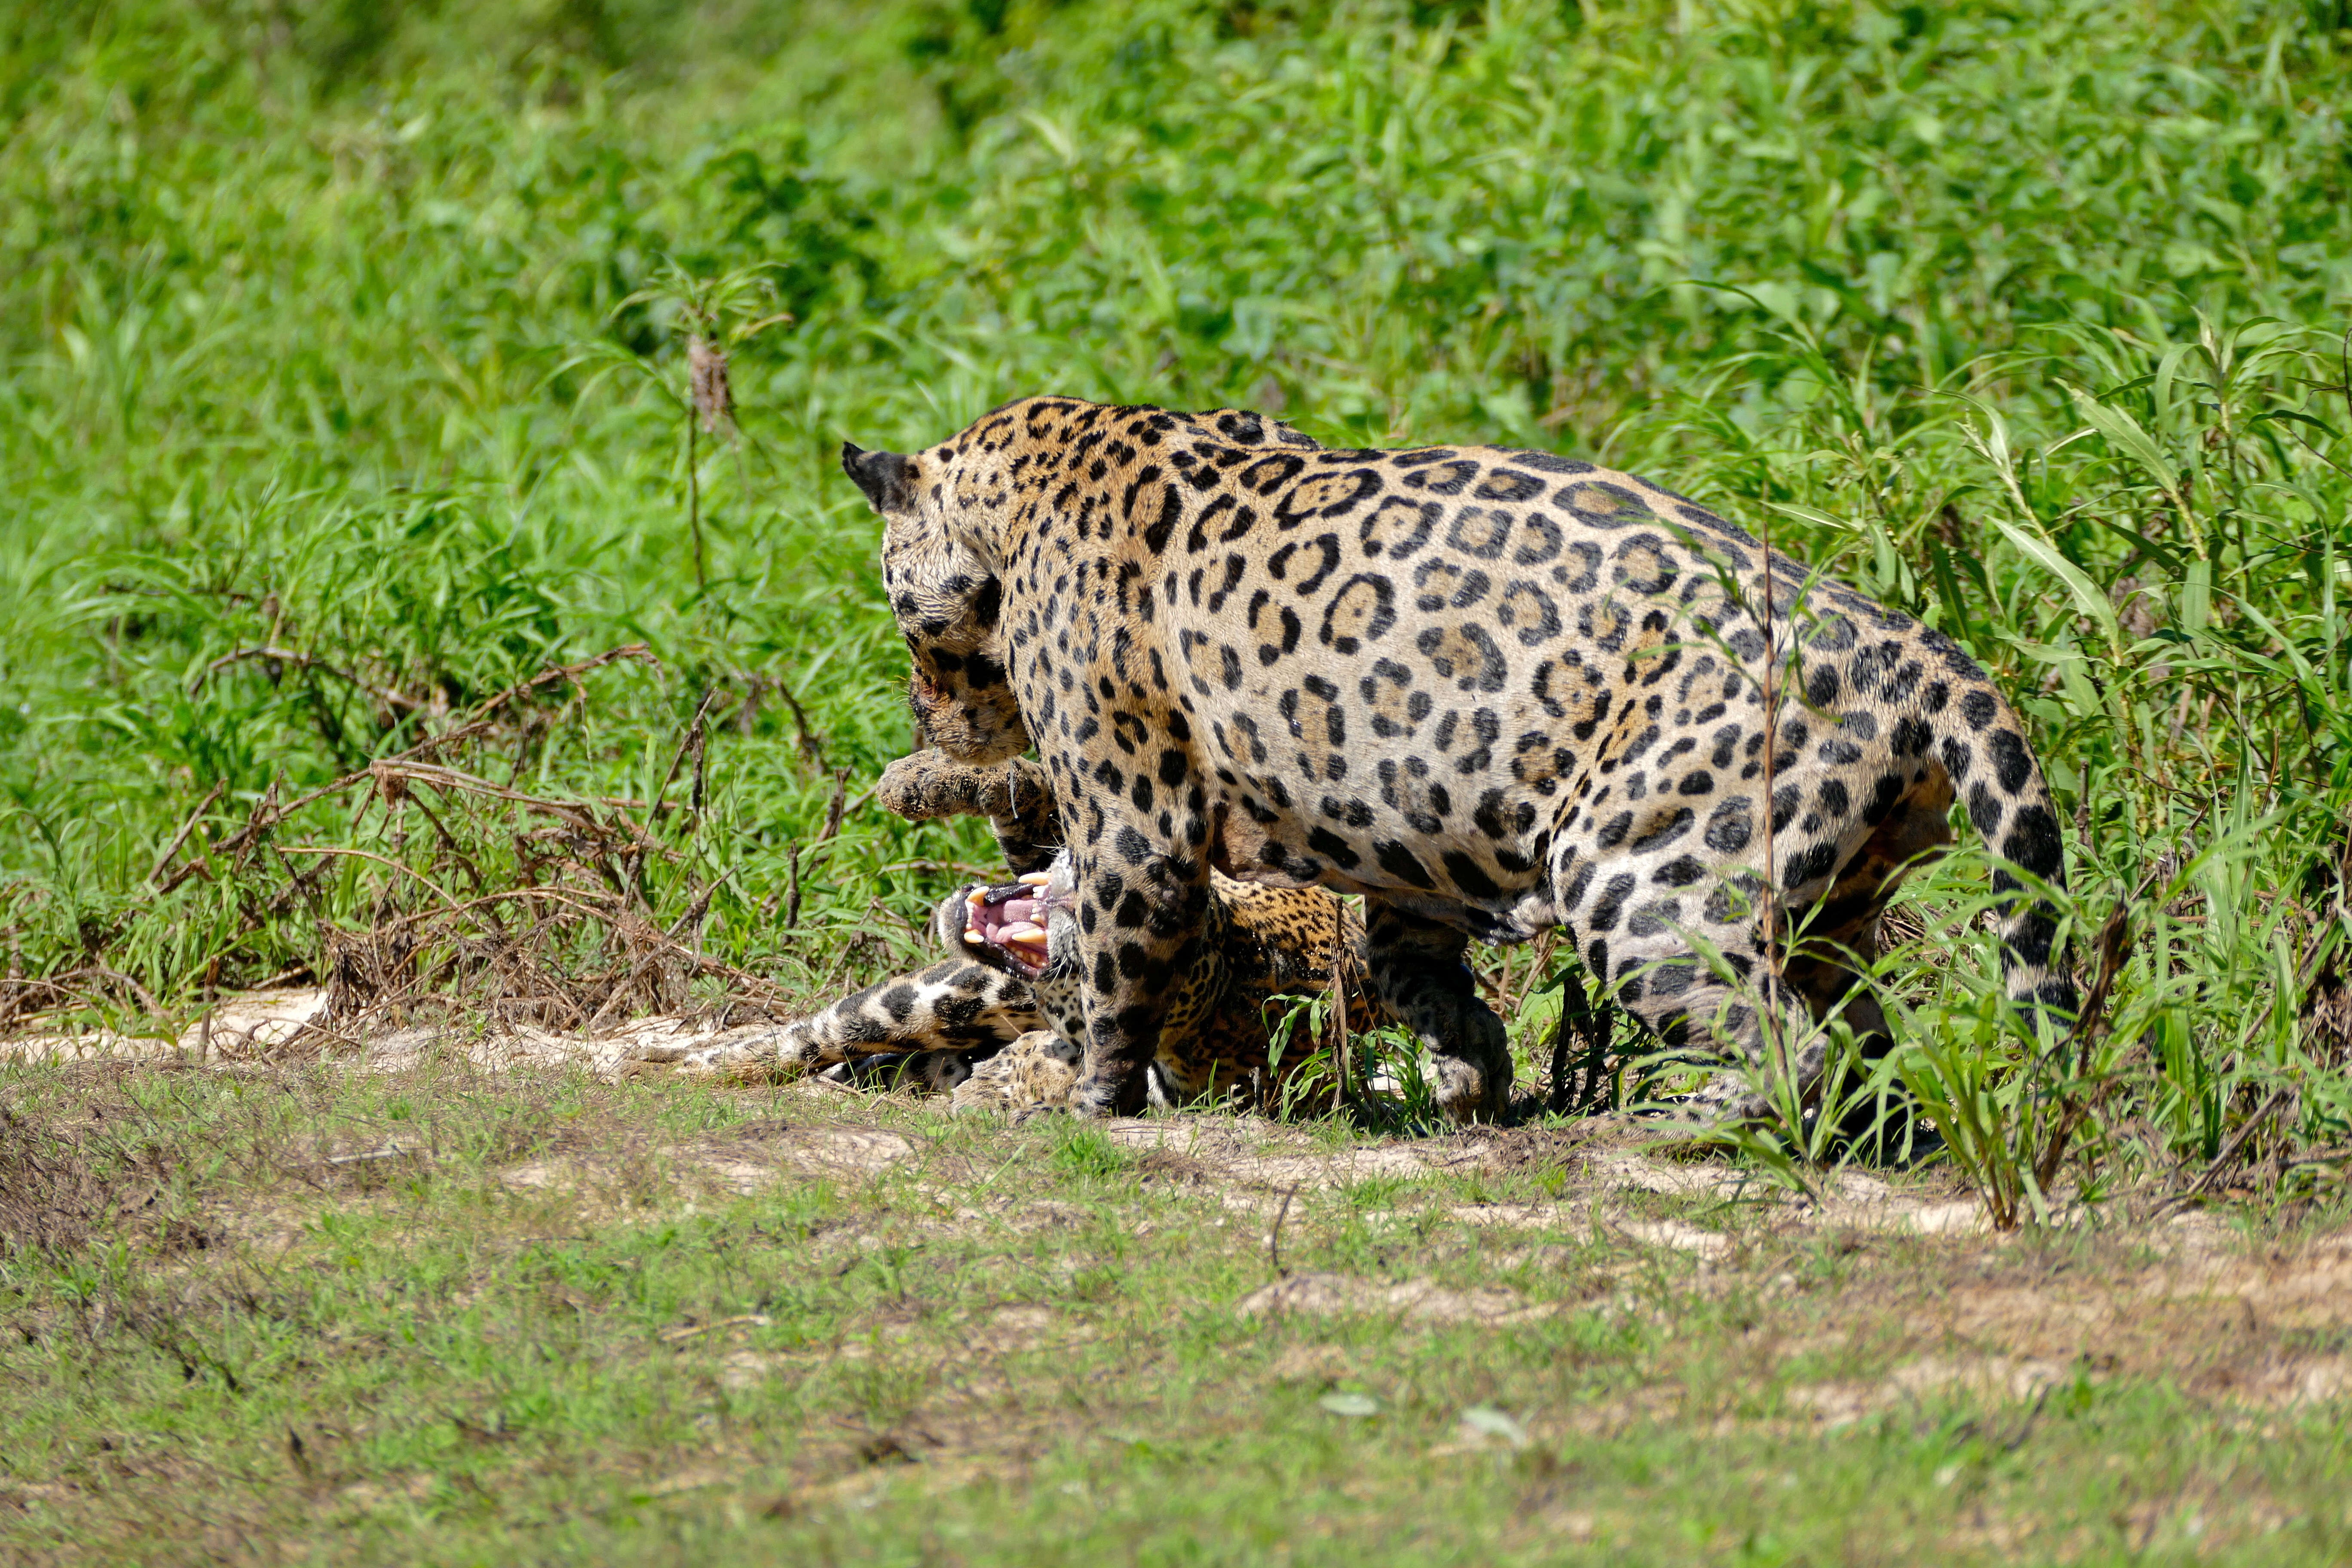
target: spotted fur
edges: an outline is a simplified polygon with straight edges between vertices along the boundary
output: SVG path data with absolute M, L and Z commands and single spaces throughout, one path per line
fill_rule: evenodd
M 1327 451 L 1268 420 L 1035 397 L 1000 408 L 940 445 L 909 456 L 845 447 L 844 466 L 884 519 L 883 584 L 914 662 L 909 701 L 931 742 L 971 763 L 999 764 L 1035 745 L 1071 838 L 1087 1055 L 1075 1104 L 1087 1113 L 1133 1109 L 1146 1095 L 1146 1068 L 1191 1026 L 1185 978 L 1208 958 L 1215 877 L 1360 892 L 1368 901 L 1368 960 L 1377 997 L 1437 1055 L 1440 1103 L 1463 1119 L 1500 1113 L 1512 1075 L 1502 1030 L 1462 963 L 1469 938 L 1510 942 L 1558 926 L 1619 1000 L 1665 1042 L 1753 1060 L 1768 1007 L 1794 1024 L 1843 1004 L 1902 869 L 1946 843 L 1955 800 L 2005 862 L 2054 886 L 2064 875 L 2058 820 L 2020 721 L 1983 672 L 1948 638 L 1771 552 L 1729 521 L 1641 479 L 1545 453 L 1484 447 Z M 2018 1003 L 2071 1012 L 2075 991 L 2053 955 L 2054 915 L 2004 866 L 2006 975 Z M 1766 949 L 1766 909 L 1808 938 L 1778 976 Z M 1853 999 L 1856 1026 L 1884 1036 L 1874 1005 Z
M 950 956 L 919 972 L 886 980 L 780 1028 L 742 1030 L 693 1052 L 664 1051 L 658 1063 L 742 1079 L 786 1079 L 818 1070 L 843 1081 L 953 1092 L 957 1105 L 1018 1110 L 1067 1105 L 1086 1038 L 1079 967 L 1078 918 L 1066 902 L 1047 918 L 1047 963 L 1031 973 L 1006 950 L 968 935 L 970 899 L 988 885 L 958 889 L 935 910 L 933 934 Z M 1381 1020 L 1363 994 L 1361 922 L 1337 899 L 1318 889 L 1276 889 L 1213 877 L 1204 919 L 1204 954 L 1170 1005 L 1185 1026 L 1167 1031 L 1149 1076 L 1151 1100 L 1170 1105 L 1221 1094 L 1260 1100 L 1283 1073 L 1268 1058 L 1268 1015 L 1277 997 L 1326 994 L 1337 977 L 1350 997 L 1350 1027 L 1360 1032 Z M 876 788 L 878 804 L 910 820 L 973 814 L 987 817 L 1014 873 L 1045 873 L 1048 891 L 1066 898 L 1073 884 L 1053 795 L 1042 769 L 1024 759 L 977 768 L 929 750 L 891 763 Z
M 981 1062 L 954 1088 L 951 1103 L 954 1110 L 992 1112 L 1018 1116 L 1038 1110 L 1066 1110 L 1078 1079 L 1084 1052 L 1077 1044 L 1050 1030 L 1037 1030 L 1022 1036 L 1004 1049 Z

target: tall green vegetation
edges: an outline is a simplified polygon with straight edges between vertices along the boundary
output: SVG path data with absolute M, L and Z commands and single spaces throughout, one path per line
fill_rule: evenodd
M 898 649 L 874 588 L 874 523 L 833 467 L 839 439 L 908 447 L 1022 392 L 1274 409 L 1327 440 L 1483 439 L 1552 447 L 1655 475 L 1961 639 L 2021 703 L 2069 820 L 2079 952 L 2118 908 L 2104 1018 L 2059 1049 L 2024 1037 L 1998 1005 L 1979 855 L 1953 859 L 1906 906 L 1943 963 L 1895 952 L 1885 980 L 1923 1050 L 1903 1063 L 1996 1202 L 2026 1213 L 2073 1156 L 2210 1186 L 2242 1161 L 2308 1181 L 2350 1134 L 2343 874 L 2352 784 L 2352 450 L 2345 331 L 2352 283 L 2352 21 L 2338 4 L 707 4 L 505 0 L 471 7 L 131 1 L 0 16 L 0 787 L 16 1009 L 187 1007 L 213 988 L 331 967 L 356 937 L 443 900 L 431 942 L 367 961 L 449 976 L 478 937 L 447 910 L 504 885 L 573 886 L 609 918 L 572 932 L 578 962 L 614 963 L 621 911 L 786 990 L 904 956 L 903 915 L 982 841 L 874 821 L 857 792 L 906 743 Z M 691 342 L 730 331 L 733 419 L 685 424 Z M 281 805 L 400 753 L 508 792 L 384 770 L 278 822 Z M 535 673 L 639 642 L 637 658 L 515 693 Z M 697 317 L 721 279 L 759 311 Z

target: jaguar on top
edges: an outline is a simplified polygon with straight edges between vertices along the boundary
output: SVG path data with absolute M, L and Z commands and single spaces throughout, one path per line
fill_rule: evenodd
M 844 466 L 884 519 L 882 580 L 914 662 L 909 701 L 930 743 L 976 764 L 1038 752 L 1073 849 L 1088 1052 L 1075 1104 L 1087 1112 L 1134 1110 L 1164 1031 L 1191 1029 L 1175 980 L 1199 960 L 1209 873 L 1364 895 L 1369 973 L 1380 1003 L 1433 1051 L 1441 1105 L 1461 1119 L 1499 1114 L 1511 1081 L 1504 1033 L 1463 961 L 1470 937 L 1507 942 L 1559 926 L 1594 974 L 1664 1043 L 1757 1060 L 1768 1011 L 1795 1026 L 1842 1005 L 1859 1034 L 1884 1037 L 1885 1018 L 1853 983 L 1853 956 L 1872 954 L 1881 909 L 1906 866 L 1947 843 L 1954 800 L 2005 862 L 2052 886 L 2063 877 L 2059 822 L 2019 720 L 1982 671 L 1948 638 L 1802 566 L 1704 508 L 1640 479 L 1544 453 L 1476 447 L 1328 450 L 1276 422 L 1232 409 L 1201 416 L 1037 396 L 1003 406 L 940 445 L 908 456 L 845 447 Z M 2074 1009 L 2051 908 L 2005 867 L 2007 988 L 2021 1005 Z

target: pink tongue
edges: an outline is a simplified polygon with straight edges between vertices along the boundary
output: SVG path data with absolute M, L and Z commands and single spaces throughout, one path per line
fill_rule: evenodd
M 1002 924 L 1011 924 L 1034 921 L 1036 918 L 1036 902 L 1034 899 L 1016 898 L 996 908 Z

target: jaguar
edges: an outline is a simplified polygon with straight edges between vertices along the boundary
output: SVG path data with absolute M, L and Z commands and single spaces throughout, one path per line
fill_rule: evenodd
M 1513 1076 L 1504 1031 L 1464 962 L 1470 941 L 1515 942 L 1557 927 L 1591 975 L 1666 1048 L 1736 1067 L 1761 1063 L 1772 1040 L 1808 1041 L 1795 1068 L 1819 1081 L 1822 1020 L 1837 1011 L 1882 1049 L 1887 1025 L 1856 975 L 1904 871 L 1949 843 L 1956 802 L 1995 854 L 2006 991 L 2022 1011 L 2064 1018 L 2077 1005 L 2050 893 L 2064 885 L 2060 824 L 2022 722 L 1983 670 L 1951 638 L 1771 548 L 1716 511 L 1638 477 L 1547 452 L 1477 446 L 1333 449 L 1245 410 L 1200 415 L 1036 395 L 1001 406 L 938 445 L 907 455 L 844 444 L 843 466 L 882 521 L 881 586 L 911 656 L 909 705 L 928 742 L 962 763 L 993 767 L 1034 750 L 1067 833 L 1084 1058 L 1071 1108 L 1086 1115 L 1131 1111 L 1147 1099 L 1149 1070 L 1198 1026 L 1186 982 L 1211 952 L 1214 879 L 1361 894 L 1374 1001 L 1432 1053 L 1439 1105 L 1461 1121 L 1500 1117 Z
M 876 785 L 877 804 L 910 821 L 974 815 L 988 818 L 1013 880 L 961 887 L 936 906 L 931 934 L 948 956 L 917 972 L 888 978 L 781 1027 L 751 1026 L 697 1047 L 649 1047 L 635 1063 L 744 1079 L 783 1079 L 816 1071 L 842 1081 L 950 1093 L 956 1107 L 1022 1113 L 1067 1108 L 1086 1050 L 1071 855 L 1063 846 L 1056 798 L 1042 769 L 1025 759 L 979 768 L 927 750 L 892 763 Z M 1286 1052 L 1270 1050 L 1272 1032 L 1285 1006 L 1339 990 L 1350 1032 L 1360 1035 L 1381 1022 L 1362 984 L 1362 922 L 1340 900 L 1323 890 L 1269 888 L 1212 877 L 1204 916 L 1204 952 L 1169 1002 L 1184 1025 L 1163 1034 L 1164 1054 L 1149 1066 L 1148 1100 L 1166 1107 L 1213 1100 L 1278 1110 L 1284 1080 L 1313 1054 L 1307 1038 Z

